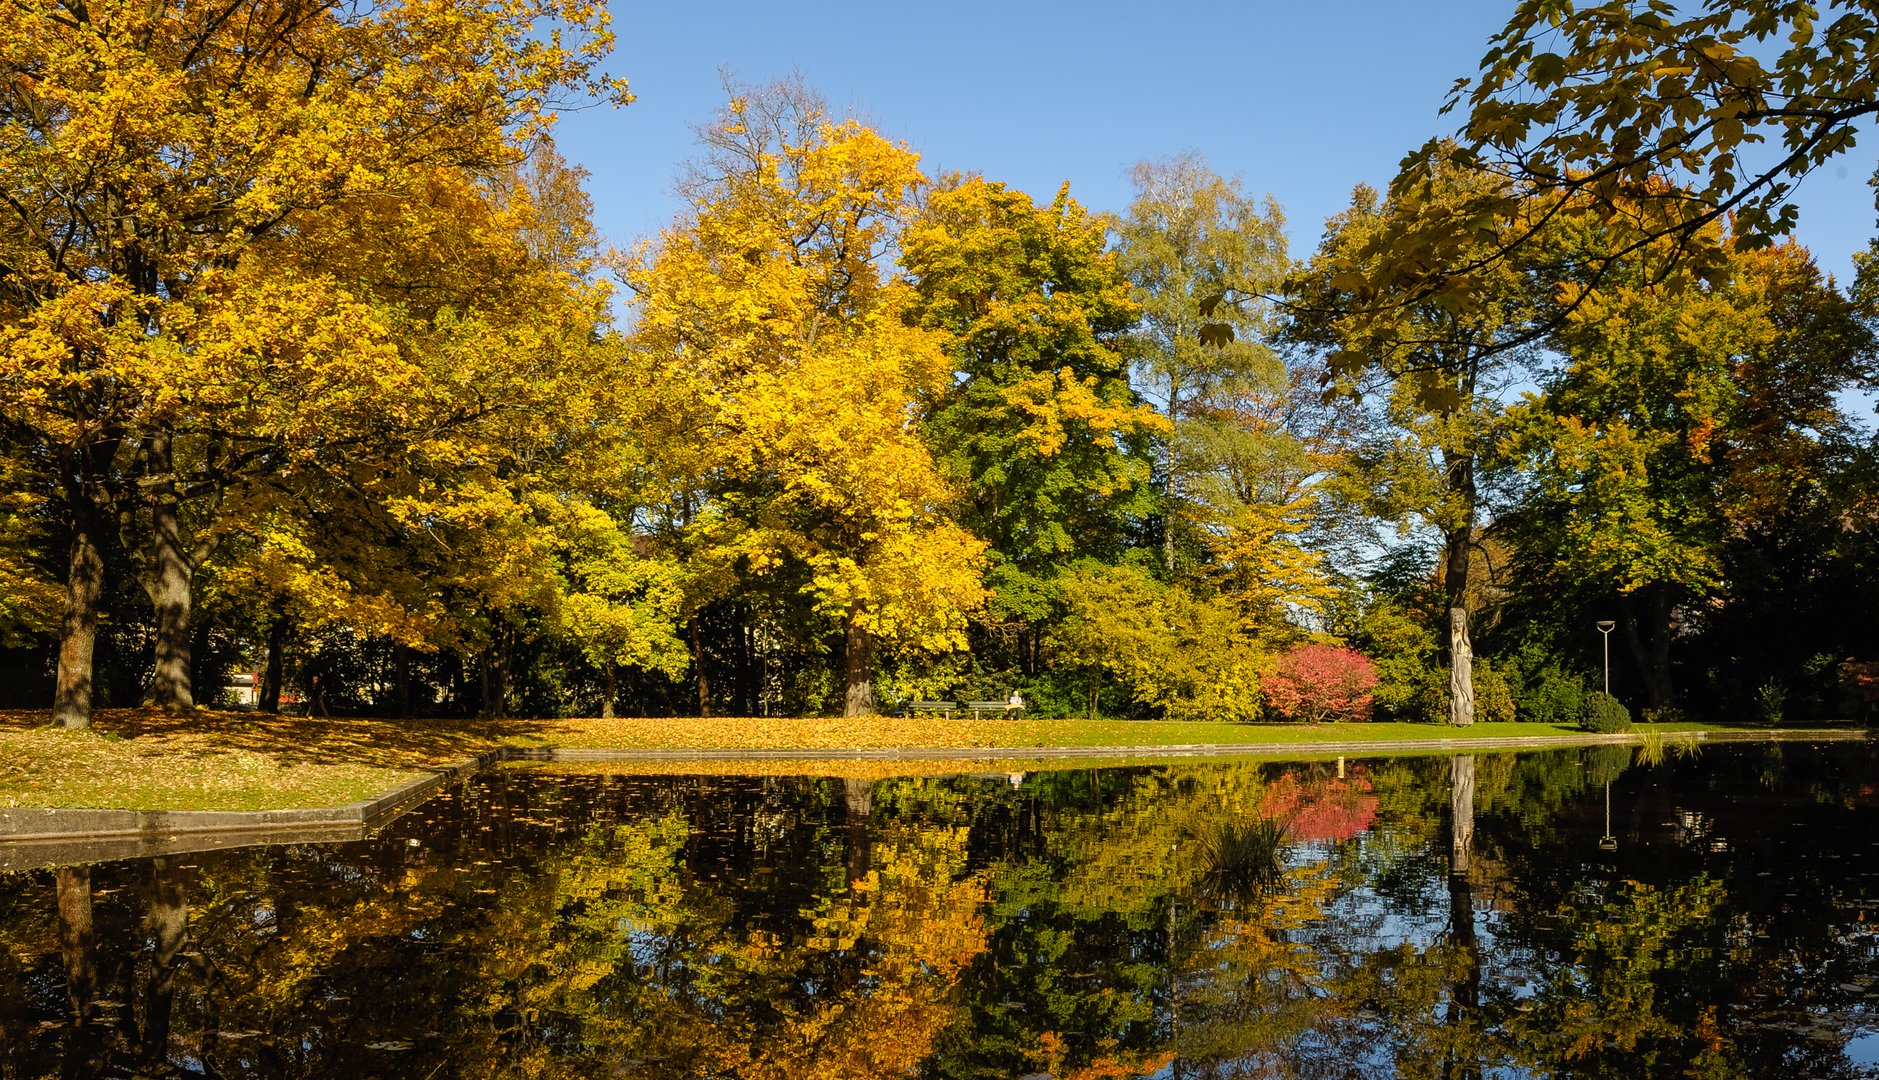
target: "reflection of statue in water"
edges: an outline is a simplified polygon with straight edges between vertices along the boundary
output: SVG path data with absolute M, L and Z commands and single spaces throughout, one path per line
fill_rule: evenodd
M 1471 872 L 1474 820 L 1475 757 L 1459 756 L 1450 759 L 1450 797 L 1449 940 L 1456 953 L 1456 977 L 1450 989 L 1451 1000 L 1446 1023 L 1457 1029 L 1475 1023 L 1480 994 L 1481 969 L 1472 892 Z M 1480 1076 L 1478 1064 L 1471 1058 L 1449 1061 L 1444 1076 L 1469 1079 Z M 1471 1041 L 1464 1037 L 1454 1041 L 1455 1045 L 1467 1047 Z

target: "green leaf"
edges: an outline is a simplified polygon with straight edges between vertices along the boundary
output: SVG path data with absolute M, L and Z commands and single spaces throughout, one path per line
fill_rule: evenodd
M 1530 80 L 1537 86 L 1544 87 L 1555 85 L 1561 81 L 1566 67 L 1565 60 L 1557 54 L 1548 52 L 1535 56 L 1527 67 Z
M 1459 410 L 1462 404 L 1462 395 L 1458 388 L 1450 384 L 1432 383 L 1417 387 L 1416 400 L 1418 406 L 1432 413 L 1446 415 Z

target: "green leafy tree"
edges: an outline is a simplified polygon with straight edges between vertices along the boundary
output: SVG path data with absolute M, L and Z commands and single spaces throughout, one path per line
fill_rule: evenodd
M 1578 304 L 1554 339 L 1567 361 L 1562 369 L 1513 413 L 1510 443 L 1525 459 L 1532 482 L 1519 522 L 1522 552 L 1539 588 L 1616 596 L 1623 629 L 1652 709 L 1668 708 L 1676 701 L 1670 650 L 1678 607 L 1728 590 L 1726 544 L 1746 529 L 1786 516 L 1822 486 L 1830 457 L 1828 442 L 1849 426 L 1836 397 L 1870 363 L 1874 343 L 1853 307 L 1818 271 L 1805 249 L 1790 245 L 1729 256 L 1725 275 L 1710 285 L 1673 288 L 1651 285 L 1641 268 Z
M 1270 197 L 1262 203 L 1244 194 L 1240 182 L 1218 176 L 1196 155 L 1136 165 L 1132 173 L 1135 195 L 1127 211 L 1114 223 L 1120 264 L 1142 313 L 1127 346 L 1139 387 L 1157 404 L 1170 429 L 1157 439 L 1164 570 L 1173 577 L 1204 556 L 1205 538 L 1230 520 L 1243 492 L 1255 498 L 1296 497 L 1299 476 L 1313 473 L 1308 447 L 1284 424 L 1293 389 L 1284 361 L 1269 344 L 1276 318 L 1270 304 L 1237 305 L 1228 311 L 1231 338 L 1202 333 L 1204 300 L 1227 281 L 1250 294 L 1272 293 L 1290 270 L 1282 212 Z
M 974 177 L 945 180 L 929 195 L 922 213 L 903 237 L 901 259 L 916 293 L 910 317 L 950 336 L 954 378 L 928 400 L 922 430 L 942 469 L 959 489 L 958 521 L 991 545 L 992 620 L 1016 626 L 1023 640 L 1014 651 L 1021 657 L 1034 657 L 1039 631 L 1056 612 L 1055 576 L 1079 557 L 1113 561 L 1132 544 L 1155 509 L 1149 439 L 1167 428 L 1161 417 L 1138 400 L 1128 381 L 1122 341 L 1139 313 L 1100 221 L 1069 197 L 1067 186 L 1046 206 L 1002 184 Z
M 616 711 L 617 669 L 624 667 L 680 677 L 688 664 L 688 653 L 677 629 L 684 598 L 682 571 L 674 562 L 635 550 L 634 538 L 613 516 L 585 503 L 537 496 L 537 505 L 552 518 L 561 546 L 562 593 L 557 605 L 558 626 L 602 674 L 601 716 L 612 717 Z

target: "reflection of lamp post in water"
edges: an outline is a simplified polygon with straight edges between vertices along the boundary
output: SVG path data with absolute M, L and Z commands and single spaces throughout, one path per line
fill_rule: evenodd
M 1605 782 L 1605 823 L 1604 834 L 1599 841 L 1599 846 L 1603 851 L 1615 852 L 1618 846 L 1616 838 L 1612 835 L 1610 823 L 1610 780 Z
M 1604 691 L 1608 696 L 1610 691 L 1609 678 L 1609 635 L 1615 627 L 1615 622 L 1611 620 L 1598 620 L 1595 625 L 1602 635 L 1604 646 L 1603 650 L 1604 658 Z

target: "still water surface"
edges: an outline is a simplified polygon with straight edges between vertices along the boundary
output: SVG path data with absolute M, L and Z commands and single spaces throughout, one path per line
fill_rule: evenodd
M 888 780 L 713 776 L 657 777 L 511 769 L 479 776 L 364 842 L 258 848 L 0 876 L 0 1076 L 844 1078 L 1186 1077 L 1878 1077 L 1879 755 L 1866 744 L 1717 746 L 1646 765 L 1618 746 L 1529 755 L 1404 759 L 1308 764 L 1235 763 Z

